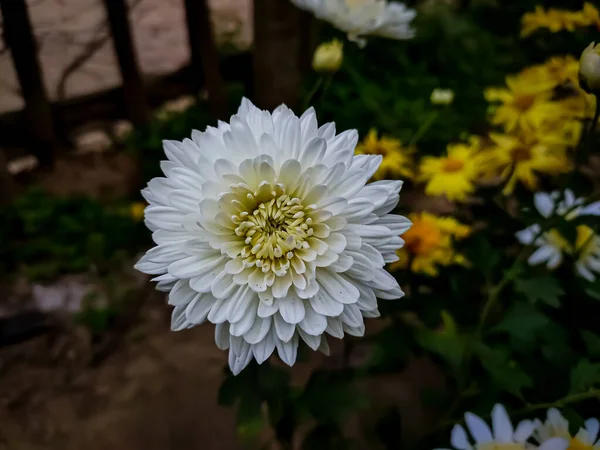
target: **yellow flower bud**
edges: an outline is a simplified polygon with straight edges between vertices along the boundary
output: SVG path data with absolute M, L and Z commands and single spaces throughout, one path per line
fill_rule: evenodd
M 144 216 L 144 212 L 147 205 L 143 202 L 135 202 L 130 205 L 130 215 L 133 220 L 137 222 L 143 220 Z
M 330 42 L 320 44 L 313 55 L 312 66 L 315 71 L 321 73 L 332 73 L 338 71 L 341 65 L 343 58 L 343 43 L 336 39 L 335 39 Z
M 449 105 L 453 102 L 454 98 L 454 93 L 451 89 L 447 89 L 435 88 L 431 94 L 430 100 L 432 104 L 439 105 Z
M 579 77 L 581 86 L 586 92 L 594 94 L 600 94 L 600 44 L 596 45 L 593 41 L 583 52 L 580 59 Z

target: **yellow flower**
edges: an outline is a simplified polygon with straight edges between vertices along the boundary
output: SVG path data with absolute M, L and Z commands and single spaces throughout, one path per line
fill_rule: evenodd
M 595 95 L 586 93 L 582 90 L 580 90 L 577 95 L 571 96 L 557 102 L 561 109 L 561 115 L 567 118 L 588 119 L 593 117 L 595 111 L 596 99 Z
M 355 150 L 355 154 L 360 154 L 383 155 L 383 160 L 373 178 L 377 180 L 388 178 L 405 178 L 410 179 L 414 177 L 413 161 L 414 147 L 404 147 L 400 140 L 383 136 L 378 138 L 376 129 L 371 129 L 368 134 Z
M 564 30 L 573 31 L 578 27 L 586 27 L 594 24 L 600 27 L 600 13 L 592 4 L 588 2 L 581 11 L 573 11 L 551 8 L 546 11 L 540 6 L 537 6 L 534 12 L 530 12 L 523 15 L 522 20 L 521 37 L 525 37 L 542 28 L 546 28 L 551 32 L 555 33 Z
M 583 7 L 582 11 L 576 13 L 576 15 L 574 19 L 577 26 L 584 27 L 595 25 L 599 26 L 600 22 L 600 12 L 591 2 L 586 2 Z
M 535 65 L 525 69 L 519 74 L 519 78 L 524 81 L 532 83 L 542 83 L 550 90 L 569 82 L 576 86 L 578 85 L 579 62 L 570 54 L 565 56 L 556 56 L 551 58 L 543 64 Z
M 337 39 L 333 39 L 332 41 L 320 44 L 315 51 L 312 62 L 313 71 L 314 70 L 319 73 L 333 73 L 339 70 L 343 59 L 343 43 Z
M 537 5 L 534 12 L 525 13 L 521 20 L 521 37 L 526 37 L 532 34 L 536 31 L 541 28 L 547 28 L 556 27 L 556 24 L 553 24 L 551 18 L 547 15 L 545 11 L 542 6 Z
M 551 101 L 552 95 L 552 82 L 534 82 L 528 78 L 520 79 L 516 77 L 506 77 L 507 88 L 488 88 L 485 92 L 485 98 L 490 102 L 499 102 L 500 104 L 496 109 L 491 120 L 492 124 L 504 126 L 506 132 L 510 132 L 518 127 L 528 129 L 539 127 L 543 121 L 561 114 L 560 104 Z
M 140 221 L 144 219 L 144 212 L 147 205 L 143 202 L 135 202 L 130 205 L 130 210 L 129 212 L 131 217 L 135 222 Z
M 531 191 L 537 188 L 537 173 L 555 175 L 571 171 L 571 163 L 566 155 L 566 146 L 552 145 L 542 142 L 535 133 L 524 133 L 518 136 L 492 133 L 490 136 L 497 146 L 495 152 L 495 160 L 502 171 L 501 176 L 509 179 L 504 189 L 504 194 L 509 194 L 513 192 L 518 180 Z
M 420 174 L 418 180 L 427 182 L 425 189 L 426 194 L 432 196 L 445 195 L 449 200 L 458 201 L 462 201 L 466 200 L 467 196 L 475 190 L 475 186 L 474 182 L 477 178 L 480 172 L 479 161 L 476 155 L 476 149 L 473 145 L 461 144 L 450 144 L 447 149 L 447 156 L 436 157 L 428 156 L 423 157 L 419 169 Z
M 560 154 L 565 148 L 569 148 L 577 146 L 580 140 L 583 129 L 583 125 L 581 121 L 568 118 L 558 118 L 555 120 L 546 122 L 536 133 L 540 142 L 549 145 L 551 150 L 558 148 Z
M 426 212 L 409 214 L 409 218 L 413 224 L 403 236 L 405 243 L 404 247 L 397 252 L 401 259 L 389 266 L 391 271 L 410 267 L 410 271 L 436 276 L 438 272 L 438 267 L 454 264 L 467 264 L 463 255 L 456 254 L 453 248 L 453 240 L 462 239 L 468 236 L 471 232 L 471 228 L 450 217 L 439 217 Z

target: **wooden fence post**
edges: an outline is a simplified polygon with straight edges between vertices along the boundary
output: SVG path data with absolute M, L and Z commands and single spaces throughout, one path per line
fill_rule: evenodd
M 292 108 L 298 104 L 302 77 L 301 56 L 300 11 L 288 0 L 254 0 L 254 49 L 253 53 L 254 83 L 254 99 L 258 107 L 265 109 L 272 109 L 282 103 Z
M 19 81 L 23 98 L 25 103 L 25 110 L 29 128 L 27 137 L 30 141 L 31 149 L 42 165 L 51 165 L 58 147 L 52 114 L 52 109 L 47 96 L 37 55 L 37 46 L 27 8 L 25 0 L 0 0 L 0 8 L 3 17 L 4 33 L 5 42 L 10 49 L 13 62 Z
M 220 71 L 219 55 L 213 37 L 209 6 L 206 0 L 185 0 L 186 17 L 191 58 L 191 64 L 193 81 L 198 91 L 202 88 L 204 83 L 208 93 L 208 99 L 211 110 L 214 116 L 219 119 L 224 119 L 227 114 L 227 102 L 223 80 Z
M 117 57 L 123 85 L 123 90 L 124 98 L 129 117 L 135 125 L 142 125 L 148 122 L 150 118 L 150 107 L 146 97 L 141 75 L 139 70 L 130 27 L 128 15 L 128 8 L 124 0 L 104 0 L 104 3 L 111 32 L 114 47 Z

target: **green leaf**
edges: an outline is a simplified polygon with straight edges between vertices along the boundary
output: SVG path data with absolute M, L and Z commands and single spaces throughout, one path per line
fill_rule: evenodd
M 524 303 L 516 303 L 506 314 L 504 318 L 500 323 L 489 331 L 495 333 L 501 332 L 506 333 L 517 340 L 530 345 L 534 343 L 537 336 L 541 331 L 552 323 L 549 318 L 528 304 Z
M 571 370 L 570 377 L 570 393 L 579 393 L 584 392 L 595 385 L 600 382 L 600 363 L 592 363 L 587 359 L 581 359 L 577 365 Z
M 555 308 L 560 306 L 560 302 L 559 297 L 564 296 L 564 291 L 560 286 L 558 282 L 554 277 L 547 275 L 524 279 L 519 279 L 515 280 L 515 287 L 516 291 L 524 295 L 531 304 L 535 304 L 537 302 L 541 302 L 547 305 Z
M 522 399 L 522 389 L 533 385 L 533 380 L 528 374 L 519 368 L 516 362 L 510 359 L 510 353 L 507 349 L 499 348 L 491 348 L 481 343 L 474 346 L 477 355 L 483 367 L 489 374 L 497 386 L 506 391 Z
M 465 355 L 467 341 L 467 337 L 454 331 L 441 331 L 426 329 L 425 328 L 418 331 L 416 335 L 417 342 L 424 348 L 441 357 L 457 374 L 460 369 Z
M 587 350 L 588 355 L 593 358 L 600 358 L 600 336 L 588 330 L 582 329 L 580 332 L 581 336 L 585 343 Z
M 341 372 L 329 372 L 321 371 L 313 373 L 306 387 L 302 399 L 306 404 L 312 416 L 320 422 L 337 421 L 344 420 L 349 413 L 367 406 L 367 398 L 354 387 L 354 381 L 349 374 Z
M 466 253 L 467 258 L 471 264 L 487 276 L 489 276 L 494 268 L 500 263 L 500 253 L 492 246 L 487 237 L 480 233 L 472 237 L 469 242 L 469 246 Z

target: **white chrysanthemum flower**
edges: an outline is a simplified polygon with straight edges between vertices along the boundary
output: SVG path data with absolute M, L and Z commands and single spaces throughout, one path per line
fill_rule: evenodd
M 549 269 L 554 269 L 562 263 L 564 253 L 577 255 L 576 270 L 580 275 L 589 280 L 594 280 L 593 272 L 600 272 L 600 238 L 588 227 L 583 225 L 577 226 L 577 239 L 574 246 L 570 243 L 555 229 L 542 233 L 540 225 L 535 224 L 515 234 L 517 238 L 524 245 L 534 244 L 537 248 L 528 259 L 530 265 L 545 263 Z M 567 189 L 564 193 L 564 199 L 560 192 L 544 193 L 536 193 L 534 197 L 534 205 L 543 218 L 549 218 L 554 214 L 564 216 L 567 220 L 571 220 L 581 215 L 600 215 L 600 201 L 584 206 L 584 199 L 576 198 L 572 191 Z
M 363 36 L 372 35 L 392 39 L 411 39 L 414 35 L 414 31 L 411 27 L 411 23 L 416 15 L 416 11 L 408 8 L 403 3 L 393 2 L 388 3 L 384 0 L 291 0 L 295 5 L 314 14 L 318 18 L 330 22 L 337 28 L 347 33 L 348 39 L 355 42 L 362 47 L 367 43 Z
M 145 213 L 145 220 L 157 245 L 146 253 L 135 267 L 142 272 L 157 275 L 158 289 L 169 292 L 169 304 L 173 305 L 172 330 L 180 330 L 208 321 L 216 324 L 216 343 L 219 348 L 229 349 L 229 364 L 236 375 L 254 358 L 261 364 L 277 349 L 280 358 L 291 366 L 295 361 L 300 338 L 312 349 L 328 350 L 325 333 L 341 339 L 345 333 L 357 336 L 364 335 L 363 317 L 378 317 L 376 297 L 396 300 L 404 295 L 395 279 L 384 268 L 384 264 L 397 260 L 396 250 L 404 244 L 399 236 L 411 226 L 404 216 L 389 214 L 398 203 L 402 181 L 382 181 L 365 185 L 381 164 L 381 156 L 353 155 L 359 134 L 354 129 L 337 134 L 333 122 L 319 127 L 312 107 L 299 118 L 283 104 L 272 113 L 258 109 L 245 98 L 229 124 L 220 121 L 218 128 L 209 127 L 205 132 L 193 131 L 191 140 L 165 142 L 164 148 L 168 159 L 160 165 L 167 178 L 154 178 L 142 193 L 149 203 Z
M 580 428 L 578 432 L 575 436 L 571 436 L 568 422 L 556 408 L 550 408 L 547 413 L 547 418 L 545 422 L 541 422 L 538 418 L 535 422 L 536 428 L 534 433 L 534 437 L 541 442 L 557 437 L 562 438 L 570 442 L 569 448 L 573 450 L 600 450 L 600 442 L 598 435 L 600 428 L 600 424 L 597 419 L 591 418 L 585 421 L 584 428 Z
M 505 408 L 497 403 L 492 410 L 492 428 L 480 417 L 469 412 L 465 414 L 466 425 L 474 443 L 472 443 L 464 428 L 460 425 L 455 425 L 451 433 L 451 445 L 458 450 L 524 450 L 533 447 L 527 440 L 531 437 L 535 427 L 534 421 L 526 420 L 522 421 L 514 428 Z M 566 450 L 568 446 L 568 440 L 557 437 L 540 442 L 538 449 L 543 450 Z

